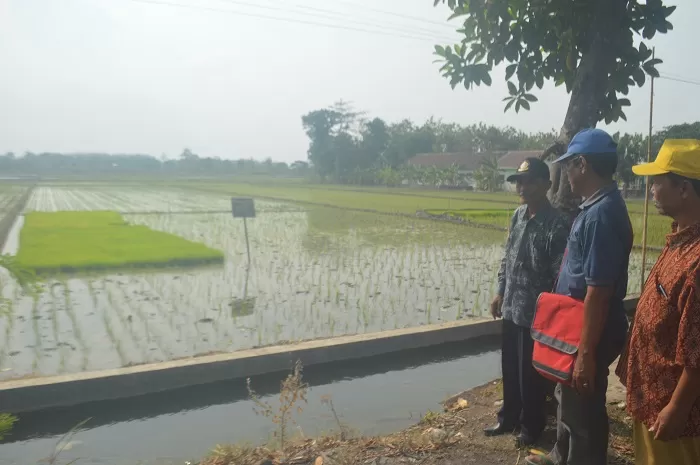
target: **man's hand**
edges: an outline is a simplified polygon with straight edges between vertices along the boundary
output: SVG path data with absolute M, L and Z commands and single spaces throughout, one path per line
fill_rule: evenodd
M 654 424 L 649 431 L 655 433 L 655 439 L 661 441 L 667 441 L 679 438 L 685 429 L 690 415 L 690 409 L 683 408 L 670 402 L 659 414 Z
M 589 395 L 593 393 L 595 385 L 596 362 L 594 356 L 579 353 L 574 366 L 573 381 L 573 387 L 582 395 Z
M 499 295 L 497 295 L 494 299 L 491 304 L 490 311 L 491 314 L 494 319 L 501 318 L 502 314 L 501 310 L 503 303 L 503 297 Z

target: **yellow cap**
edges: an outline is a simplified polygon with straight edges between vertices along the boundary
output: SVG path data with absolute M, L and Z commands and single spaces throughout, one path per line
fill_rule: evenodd
M 668 139 L 663 144 L 654 162 L 637 165 L 632 167 L 634 173 L 641 176 L 652 176 L 673 173 L 685 177 L 700 180 L 700 140 L 692 139 Z

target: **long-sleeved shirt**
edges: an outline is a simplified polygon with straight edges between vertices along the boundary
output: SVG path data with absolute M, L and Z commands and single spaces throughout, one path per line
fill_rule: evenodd
M 503 297 L 502 313 L 504 318 L 524 327 L 530 327 L 534 316 L 536 302 L 540 293 L 552 291 L 557 276 L 559 272 L 569 233 L 569 222 L 565 216 L 547 203 L 533 217 L 529 216 L 527 205 L 520 206 L 515 212 L 512 218 L 504 254 L 498 275 L 498 294 Z

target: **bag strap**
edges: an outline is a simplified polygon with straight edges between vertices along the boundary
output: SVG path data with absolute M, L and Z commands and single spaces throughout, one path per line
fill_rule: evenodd
M 555 279 L 553 287 L 552 292 L 555 293 L 564 264 L 567 257 L 568 251 L 568 247 L 566 247 L 564 252 L 560 266 L 560 268 L 556 278 Z

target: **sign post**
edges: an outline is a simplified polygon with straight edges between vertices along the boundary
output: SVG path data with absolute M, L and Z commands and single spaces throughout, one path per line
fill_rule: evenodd
M 248 298 L 247 294 L 249 277 L 251 264 L 251 259 L 248 230 L 247 225 L 247 219 L 257 217 L 253 198 L 231 198 L 233 218 L 243 218 L 248 264 L 246 271 L 244 290 L 242 299 L 233 299 L 230 305 L 232 316 L 244 316 L 252 313 L 255 306 L 255 297 Z
M 242 218 L 243 220 L 248 262 L 248 268 L 250 268 L 251 261 L 247 220 L 249 218 L 255 218 L 256 214 L 254 202 L 252 198 L 231 198 L 232 210 L 233 218 Z

